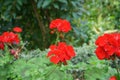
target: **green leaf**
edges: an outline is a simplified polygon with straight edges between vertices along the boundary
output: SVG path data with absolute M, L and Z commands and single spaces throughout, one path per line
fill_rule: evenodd
M 46 8 L 49 4 L 50 6 L 50 3 L 53 1 L 51 0 L 44 0 L 42 7 L 42 8 Z
M 18 4 L 17 5 L 16 3 L 16 7 L 20 12 L 21 8 Z
M 58 0 L 59 2 L 67 4 L 67 0 Z
M 74 7 L 77 7 L 76 2 L 72 1 L 71 2 Z
M 9 0 L 5 2 L 4 5 L 9 5 L 14 1 L 11 0 Z
M 78 13 L 72 13 L 73 18 L 75 18 L 76 19 L 80 17 L 76 14 Z
M 107 80 L 107 74 L 105 73 L 107 73 L 104 69 L 106 68 L 101 69 L 93 67 L 95 68 L 87 70 L 85 72 L 85 77 L 86 79 L 84 80 L 98 80 L 96 79 L 103 80 Z
M 37 4 L 37 8 L 40 8 L 42 6 L 43 0 L 39 0 Z
M 58 4 L 53 4 L 53 5 L 56 9 L 60 9 L 59 8 Z
M 17 2 L 21 7 L 22 5 L 22 0 L 17 0 Z

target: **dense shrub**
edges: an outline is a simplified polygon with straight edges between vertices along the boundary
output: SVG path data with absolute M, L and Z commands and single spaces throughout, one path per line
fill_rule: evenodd
M 112 62 L 108 62 L 104 60 L 102 61 L 98 60 L 94 53 L 95 47 L 96 46 L 92 43 L 88 44 L 90 45 L 85 44 L 81 47 L 74 48 L 76 52 L 76 57 L 74 58 L 70 61 L 68 61 L 68 65 L 59 67 L 60 66 L 54 65 L 52 62 L 51 64 L 49 60 L 46 56 L 48 49 L 47 49 L 44 51 L 42 51 L 38 49 L 29 51 L 25 50 L 20 53 L 20 56 L 18 60 L 16 60 L 12 57 L 9 55 L 3 56 L 5 57 L 0 57 L 0 63 L 1 61 L 0 70 L 0 78 L 4 80 L 8 79 L 21 80 L 25 80 L 23 79 L 30 80 L 50 80 L 72 80 L 76 79 L 83 80 L 81 79 L 90 80 L 94 80 L 98 79 L 103 80 L 109 79 L 108 78 L 116 73 L 116 72 L 115 68 L 109 66 L 111 65 L 115 65 L 110 63 Z M 8 54 L 6 53 L 5 53 L 1 51 L 2 54 Z

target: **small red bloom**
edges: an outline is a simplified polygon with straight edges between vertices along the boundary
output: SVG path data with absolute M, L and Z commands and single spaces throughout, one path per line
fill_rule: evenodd
M 69 21 L 62 19 L 56 19 L 52 21 L 51 20 L 50 27 L 48 28 L 52 29 L 56 29 L 60 32 L 65 32 L 66 33 L 70 31 L 71 30 L 71 26 Z
M 5 43 L 14 44 L 18 44 L 20 41 L 19 37 L 17 36 L 19 35 L 12 32 L 5 32 L 1 35 L 0 36 L 0 49 L 4 50 L 4 45 Z
M 17 50 L 11 49 L 10 52 L 12 55 L 15 55 L 16 51 Z
M 58 31 L 61 32 L 66 32 L 66 33 L 71 30 L 71 26 L 69 22 L 66 20 L 62 20 L 61 23 L 62 25 L 57 27 Z
M 18 33 L 22 32 L 22 29 L 21 28 L 16 26 L 16 27 L 13 28 L 14 33 L 15 32 L 19 32 Z
M 56 28 L 62 25 L 61 21 L 62 23 L 62 19 L 54 19 L 56 20 L 52 20 L 50 24 L 50 27 L 48 28 L 52 29 Z
M 47 55 L 49 58 L 50 56 L 50 61 L 54 63 L 54 64 L 58 64 L 60 62 L 64 63 L 62 64 L 67 64 L 66 61 L 66 60 L 70 60 L 71 58 L 75 56 L 75 52 L 72 46 L 68 45 L 64 42 L 59 42 L 58 45 L 52 45 L 50 46 L 50 50 Z
M 12 32 L 5 32 L 1 35 L 2 37 L 2 42 L 6 43 L 17 44 L 21 41 L 20 40 L 18 36 L 19 35 Z
M 109 80 L 117 80 L 116 76 L 111 76 Z

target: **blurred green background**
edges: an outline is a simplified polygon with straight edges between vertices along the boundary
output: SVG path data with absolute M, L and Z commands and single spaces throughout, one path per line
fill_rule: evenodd
M 22 35 L 23 40 L 28 42 L 27 48 L 31 49 L 35 49 L 39 47 L 42 50 L 49 47 L 50 44 L 55 42 L 56 35 L 52 35 L 50 34 L 49 25 L 52 19 L 61 18 L 66 19 L 70 21 L 73 29 L 71 29 L 73 30 L 66 35 L 66 38 L 67 42 L 75 46 L 80 46 L 84 44 L 82 43 L 88 43 L 89 45 L 89 41 L 93 35 L 99 34 L 104 32 L 106 31 L 119 30 L 120 28 L 120 4 L 120 0 L 0 0 L 0 33 L 5 32 L 3 31 L 11 30 L 14 26 L 18 26 L 22 27 L 23 30 Z
M 0 57 L 0 79 L 3 80 L 108 80 L 110 76 L 116 75 L 115 64 L 110 61 L 102 60 L 98 60 L 94 52 L 94 51 L 96 47 L 94 43 L 97 37 L 102 34 L 111 32 L 118 31 L 120 30 L 120 0 L 0 0 L 0 34 L 5 31 L 12 31 L 12 28 L 16 26 L 20 26 L 23 30 L 21 34 L 22 40 L 25 44 L 27 41 L 27 43 L 24 48 L 21 52 L 18 60 L 14 60 L 13 56 L 9 55 L 9 51 L 0 51 L 0 55 L 4 55 L 4 57 Z M 68 61 L 68 65 L 59 67 L 57 67 L 56 71 L 50 74 L 51 71 L 55 69 L 55 65 L 49 61 L 49 60 L 46 56 L 48 49 L 49 45 L 55 42 L 56 38 L 56 34 L 50 34 L 49 23 L 53 20 L 57 18 L 61 18 L 66 19 L 70 22 L 72 27 L 72 31 L 71 31 L 65 35 L 65 40 L 69 45 L 73 45 L 76 53 L 76 57 L 75 57 L 70 61 Z M 118 65 L 120 65 L 120 61 L 118 61 Z

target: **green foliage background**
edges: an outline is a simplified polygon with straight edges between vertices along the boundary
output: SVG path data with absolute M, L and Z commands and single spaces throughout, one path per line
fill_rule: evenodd
M 16 60 L 15 60 L 10 56 L 8 51 L 6 50 L 5 52 L 1 51 L 0 54 L 5 55 L 4 57 L 0 57 L 0 79 L 3 80 L 72 80 L 76 79 L 83 80 L 108 80 L 108 78 L 116 73 L 115 68 L 110 65 L 110 61 L 101 61 L 97 59 L 94 53 L 95 47 L 94 42 L 98 36 L 104 33 L 108 32 L 119 31 L 120 27 L 120 0 L 0 0 L 0 33 L 10 30 L 15 26 L 19 26 L 22 27 L 23 31 L 21 35 L 24 43 L 27 41 L 30 44 L 27 44 L 25 49 L 21 52 L 20 59 Z M 70 21 L 73 29 L 66 35 L 65 36 L 66 42 L 74 46 L 77 56 L 70 61 L 69 61 L 67 66 L 57 67 L 55 71 L 49 75 L 48 73 L 52 71 L 56 66 L 49 62 L 49 59 L 45 57 L 49 49 L 47 49 L 51 43 L 55 43 L 56 35 L 52 35 L 50 34 L 49 25 L 50 21 L 57 18 L 61 18 L 66 19 Z M 45 76 L 48 75 L 47 77 Z
M 84 43 L 88 43 L 90 39 L 91 35 L 97 34 L 103 32 L 107 30 L 111 30 L 118 29 L 120 28 L 119 23 L 120 23 L 119 19 L 120 17 L 119 12 L 120 14 L 120 9 L 119 11 L 120 5 L 119 0 L 88 0 L 90 1 L 86 0 L 1 0 L 0 3 L 0 16 L 1 14 L 0 21 L 0 26 L 1 32 L 5 31 L 9 29 L 9 31 L 12 27 L 17 26 L 19 26 L 23 28 L 23 30 L 22 37 L 24 41 L 29 41 L 30 45 L 30 46 L 27 47 L 30 49 L 34 49 L 40 47 L 38 48 L 43 49 L 48 48 L 51 43 L 55 42 L 55 39 L 56 35 L 52 35 L 50 34 L 49 25 L 50 21 L 57 18 L 61 18 L 66 19 L 70 21 L 73 28 L 73 29 L 66 37 L 70 43 L 76 46 L 80 46 Z
M 39 49 L 28 51 L 24 50 L 20 55 L 19 59 L 17 60 L 15 60 L 11 55 L 7 55 L 11 53 L 7 52 L 7 48 L 5 52 L 3 51 L 0 52 L 0 55 L 5 54 L 5 56 L 4 57 L 0 57 L 1 64 L 0 65 L 0 76 L 1 80 L 73 80 L 77 79 L 82 80 L 97 80 L 97 79 L 101 80 L 105 80 L 109 79 L 109 77 L 115 74 L 116 74 L 116 69 L 109 64 L 112 62 L 103 60 L 101 61 L 97 59 L 94 53 L 95 46 L 91 41 L 89 45 L 85 44 L 81 47 L 78 47 L 74 48 L 76 52 L 76 57 L 75 57 L 70 61 L 68 61 L 68 65 L 64 66 L 63 65 L 61 66 L 56 65 L 50 62 L 46 55 L 48 51 L 47 49 L 43 51 L 42 51 Z

